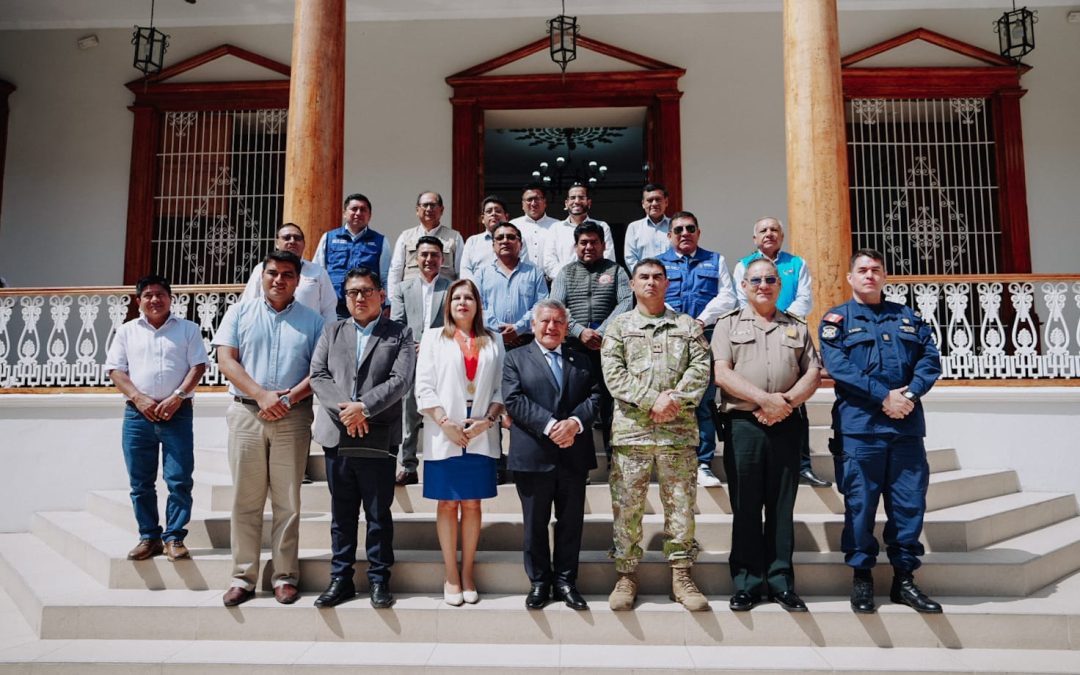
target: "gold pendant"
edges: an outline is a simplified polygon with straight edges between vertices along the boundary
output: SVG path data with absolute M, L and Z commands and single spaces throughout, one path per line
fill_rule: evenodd
M 467 391 L 470 395 L 475 394 L 476 388 L 475 383 L 471 381 L 467 383 Z

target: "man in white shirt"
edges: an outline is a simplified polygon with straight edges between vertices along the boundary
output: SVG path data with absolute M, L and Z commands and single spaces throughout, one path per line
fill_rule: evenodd
M 417 247 L 419 239 L 423 236 L 435 236 L 443 242 L 443 261 L 440 274 L 449 280 L 456 280 L 460 274 L 464 242 L 461 234 L 449 226 L 441 224 L 441 218 L 444 212 L 443 200 L 439 192 L 425 191 L 417 196 L 416 213 L 419 224 L 403 232 L 396 241 L 387 280 L 388 296 L 393 297 L 394 286 L 404 280 L 419 276 L 419 266 L 417 260 Z
M 198 324 L 171 314 L 172 289 L 164 277 L 149 275 L 136 283 L 136 296 L 141 315 L 119 328 L 108 351 L 105 367 L 116 387 L 127 398 L 122 431 L 122 444 L 131 490 L 130 494 L 140 537 L 139 543 L 128 554 L 128 560 L 145 560 L 165 552 L 170 562 L 191 557 L 184 543 L 192 508 L 193 433 L 192 395 L 209 361 Z M 164 529 L 160 526 L 156 488 L 159 447 L 162 459 L 162 477 L 169 490 Z
M 336 310 L 338 299 L 329 274 L 321 265 L 303 259 L 299 283 L 295 295 L 297 301 L 319 313 L 327 323 L 337 320 Z M 305 247 L 305 239 L 302 230 L 295 223 L 286 223 L 279 228 L 275 242 L 275 249 L 289 251 L 301 258 Z M 240 301 L 263 298 L 262 279 L 263 265 L 261 261 L 252 271 L 242 295 Z M 323 247 L 325 243 L 325 234 L 319 245 Z
M 378 271 L 381 277 L 385 279 L 389 270 L 391 255 L 388 238 L 369 227 L 372 214 L 371 202 L 363 193 L 352 193 L 343 200 L 342 225 L 322 235 L 312 260 L 327 271 L 337 297 L 336 318 L 349 318 L 343 287 L 346 274 L 353 268 L 362 267 Z
M 615 262 L 614 243 L 609 225 L 605 222 L 589 217 L 589 213 L 592 203 L 586 186 L 577 183 L 568 190 L 565 206 L 568 215 L 567 219 L 551 226 L 549 230 L 543 256 L 544 273 L 549 279 L 553 279 L 565 265 L 577 260 L 574 232 L 577 226 L 587 221 L 598 223 L 604 234 L 605 248 L 604 257 Z
M 669 248 L 668 234 L 671 220 L 666 214 L 669 201 L 667 189 L 662 185 L 650 183 L 643 186 L 642 207 L 645 213 L 645 217 L 630 223 L 627 227 L 624 244 L 624 261 L 627 268 L 632 269 L 641 259 L 657 257 Z
M 525 214 L 510 221 L 519 228 L 522 233 L 525 244 L 524 250 L 528 251 L 529 261 L 539 269 L 543 270 L 543 255 L 546 241 L 549 236 L 551 227 L 560 221 L 546 214 L 547 202 L 545 191 L 543 185 L 536 183 L 529 183 L 522 191 L 522 208 Z
M 465 244 L 461 262 L 461 277 L 475 280 L 480 268 L 491 264 L 495 258 L 493 235 L 495 227 L 499 224 L 507 221 L 507 207 L 505 202 L 497 196 L 489 195 L 482 201 L 480 219 L 484 231 L 469 237 Z M 521 254 L 522 260 L 529 260 L 527 246 L 523 237 Z

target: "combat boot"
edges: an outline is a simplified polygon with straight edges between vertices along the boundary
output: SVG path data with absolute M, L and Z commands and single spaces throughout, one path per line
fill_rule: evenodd
M 910 573 L 895 572 L 893 579 L 890 598 L 895 603 L 907 605 L 921 613 L 942 613 L 942 606 L 930 598 L 919 589 Z
M 609 605 L 612 611 L 627 611 L 633 609 L 638 589 L 638 583 L 635 572 L 629 573 L 618 573 L 618 578 L 614 588 L 609 597 Z
M 874 613 L 876 609 L 874 598 L 874 585 L 873 578 L 869 570 L 856 570 L 854 574 L 852 590 L 850 601 L 853 610 L 857 613 Z
M 689 611 L 704 611 L 709 609 L 707 598 L 699 590 L 691 577 L 689 567 L 672 567 L 672 592 L 669 598 L 683 605 Z

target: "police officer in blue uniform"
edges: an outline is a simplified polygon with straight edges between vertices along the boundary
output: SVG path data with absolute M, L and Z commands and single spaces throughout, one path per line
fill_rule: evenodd
M 669 283 L 664 302 L 675 311 L 688 314 L 696 319 L 705 329 L 705 340 L 711 340 L 713 326 L 721 315 L 737 307 L 737 303 L 733 283 L 722 255 L 698 247 L 701 230 L 695 215 L 685 210 L 675 214 L 671 221 L 668 235 L 671 245 L 669 249 L 657 257 L 665 267 Z M 699 444 L 697 449 L 698 469 L 698 485 L 709 487 L 719 486 L 720 482 L 711 469 L 716 447 L 716 427 L 713 418 L 716 387 L 711 381 L 696 412 L 699 429 Z
M 883 496 L 887 521 L 883 532 L 888 557 L 894 571 L 890 599 L 925 613 L 940 613 L 943 608 L 920 590 L 912 578 L 925 548 L 919 541 L 925 512 L 929 472 L 924 445 L 925 423 L 921 400 L 941 374 L 939 353 L 933 341 L 930 327 L 910 307 L 882 300 L 885 275 L 883 255 L 872 249 L 860 249 L 852 255 L 847 280 L 853 290 L 853 299 L 828 311 L 820 324 L 820 346 L 825 367 L 835 382 L 836 400 L 832 412 L 834 435 L 829 447 L 834 456 L 838 486 L 845 499 L 845 522 L 841 540 L 846 563 L 855 570 L 850 604 L 857 613 L 873 613 L 875 608 L 872 572 L 880 548 L 873 532 L 879 498 Z
M 379 272 L 380 279 L 387 280 L 391 257 L 390 245 L 385 236 L 369 227 L 372 211 L 370 201 L 364 194 L 356 193 L 347 196 L 343 201 L 342 226 L 323 234 L 312 260 L 327 270 L 338 297 L 337 312 L 338 319 L 348 319 L 350 315 L 345 301 L 344 286 L 347 271 L 360 267 Z

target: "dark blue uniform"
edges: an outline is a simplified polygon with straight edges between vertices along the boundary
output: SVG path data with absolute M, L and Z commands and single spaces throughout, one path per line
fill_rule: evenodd
M 922 402 L 916 401 L 914 411 L 902 420 L 888 418 L 881 406 L 891 390 L 904 387 L 920 398 L 929 391 L 941 373 L 939 353 L 930 328 L 910 307 L 890 302 L 866 306 L 853 300 L 829 310 L 820 325 L 820 343 L 824 365 L 835 382 L 836 400 L 832 411 L 834 435 L 830 448 L 834 455 L 838 487 L 845 498 L 845 523 L 841 543 L 847 565 L 860 570 L 874 567 L 879 549 L 873 532 L 879 497 L 884 497 L 887 523 L 883 533 L 889 559 L 894 569 L 908 574 L 919 567 L 924 548 L 919 541 L 925 512 L 929 471 L 923 442 L 925 423 Z

